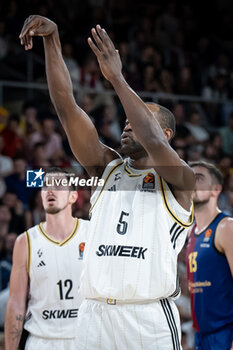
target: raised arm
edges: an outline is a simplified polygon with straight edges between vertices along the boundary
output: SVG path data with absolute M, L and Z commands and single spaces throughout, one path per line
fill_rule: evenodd
M 32 36 L 39 36 L 43 37 L 46 63 L 46 72 L 50 96 L 62 124 L 67 134 L 72 151 L 78 160 L 87 170 L 90 175 L 98 175 L 97 172 L 98 167 L 105 166 L 113 159 L 118 157 L 116 153 L 102 144 L 99 140 L 97 132 L 92 122 L 85 112 L 76 104 L 73 94 L 72 85 L 69 73 L 62 57 L 61 46 L 57 27 L 55 23 L 46 18 L 39 16 L 30 16 L 25 22 L 20 35 L 21 43 L 28 50 L 32 49 L 33 45 Z
M 96 29 L 92 29 L 92 33 L 95 43 L 89 37 L 88 42 L 91 48 L 97 57 L 101 70 L 106 79 L 110 81 L 120 99 L 123 106 L 129 122 L 138 140 L 147 152 L 156 171 L 160 175 L 171 185 L 178 190 L 193 190 L 195 182 L 193 171 L 181 160 L 177 154 L 171 147 L 155 115 L 140 98 L 130 87 L 125 80 L 122 73 L 122 66 L 120 57 L 106 31 L 97 25 Z
M 5 325 L 5 350 L 17 350 L 18 346 L 21 336 L 23 328 L 25 316 L 26 308 L 26 303 L 28 288 L 27 258 L 26 243 L 25 233 L 17 238 L 14 248 L 13 255 L 13 265 L 10 280 L 10 295 L 7 306 L 6 310 Z

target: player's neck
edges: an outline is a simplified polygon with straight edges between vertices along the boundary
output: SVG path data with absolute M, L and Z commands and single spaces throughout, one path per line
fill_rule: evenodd
M 150 160 L 149 162 L 149 158 L 150 157 L 146 156 L 148 155 L 137 158 L 133 158 L 129 157 L 127 160 L 129 166 L 135 169 L 139 169 L 138 170 L 142 169 L 146 169 L 151 167 Z
M 60 241 L 62 241 L 68 237 L 73 230 L 74 229 L 75 221 L 71 214 L 71 211 L 63 211 L 53 215 L 49 214 L 46 215 L 46 220 L 44 224 L 43 222 L 43 227 L 47 234 L 54 239 Z
M 197 234 L 201 232 L 206 229 L 209 225 L 220 212 L 219 208 L 217 207 L 216 203 L 208 203 L 208 204 L 195 210 L 195 216 L 196 228 Z

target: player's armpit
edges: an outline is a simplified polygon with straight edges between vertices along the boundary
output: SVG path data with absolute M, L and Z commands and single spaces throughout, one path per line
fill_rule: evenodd
M 10 280 L 10 295 L 6 310 L 5 325 L 5 350 L 17 350 L 23 328 L 25 315 L 27 294 L 28 292 L 28 284 L 27 261 L 27 253 L 25 233 L 17 238 L 14 248 L 13 257 L 13 263 Z
M 233 218 L 227 217 L 226 216 L 219 224 L 216 231 L 215 240 L 215 245 L 217 249 L 221 252 L 225 254 L 226 257 L 231 271 L 232 276 L 233 278 Z

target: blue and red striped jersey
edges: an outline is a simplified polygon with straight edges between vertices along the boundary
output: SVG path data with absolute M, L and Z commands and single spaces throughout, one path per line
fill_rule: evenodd
M 199 234 L 195 234 L 195 224 L 192 230 L 188 242 L 186 256 L 189 289 L 191 293 L 191 306 L 193 321 L 193 326 L 197 332 L 213 332 L 228 324 L 233 323 L 233 280 L 228 262 L 224 254 L 218 251 L 214 243 L 217 226 L 221 220 L 227 216 L 225 213 L 221 212 L 216 217 L 204 231 Z

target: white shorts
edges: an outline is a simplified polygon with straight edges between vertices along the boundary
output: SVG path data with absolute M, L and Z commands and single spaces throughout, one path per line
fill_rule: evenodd
M 56 339 L 42 338 L 34 336 L 30 334 L 29 335 L 26 342 L 25 349 L 26 350 L 77 350 L 77 340 L 73 338 L 74 339 Z
M 176 306 L 173 301 L 165 299 L 154 302 L 137 304 L 133 303 L 127 304 L 121 304 L 111 305 L 104 301 L 86 299 L 82 304 L 79 310 L 77 337 L 78 350 L 182 350 L 181 343 L 181 337 L 179 313 Z

